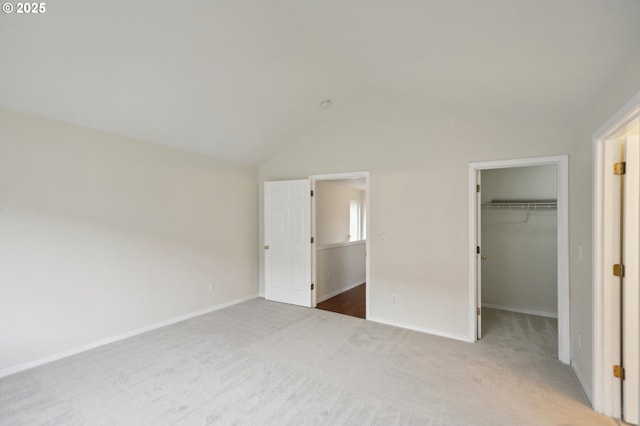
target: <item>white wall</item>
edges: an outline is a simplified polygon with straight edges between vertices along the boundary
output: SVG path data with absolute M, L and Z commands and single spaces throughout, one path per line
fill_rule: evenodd
M 260 167 L 260 181 L 305 177 L 311 175 L 366 170 L 370 171 L 370 250 L 371 274 L 369 278 L 370 318 L 377 320 L 463 339 L 472 339 L 472 332 L 469 328 L 468 282 L 467 177 L 469 163 L 475 161 L 571 154 L 574 148 L 572 128 L 566 123 L 554 123 L 529 116 L 523 117 L 492 114 L 488 112 L 460 110 L 441 105 L 433 105 L 399 101 L 390 97 L 362 100 L 324 126 L 317 129 Z M 583 178 L 572 174 L 572 179 Z
M 250 167 L 5 110 L 0 111 L 0 371 L 183 315 L 256 294 L 256 252 L 257 170 Z
M 481 210 L 482 228 L 482 254 L 487 257 L 482 263 L 482 302 L 496 307 L 557 317 L 557 209 L 501 209 L 488 207 Z M 481 172 L 482 184 L 481 196 L 483 204 L 493 200 L 544 199 L 548 200 L 557 198 L 557 174 L 555 165 L 484 170 Z
M 316 182 L 316 241 L 319 245 L 326 244 L 332 244 L 349 241 L 350 229 L 350 201 L 353 200 L 359 201 L 361 206 L 364 206 L 364 191 L 343 184 L 320 180 Z
M 337 246 L 319 247 L 316 251 L 316 301 L 320 302 L 343 292 L 365 282 L 366 278 L 365 262 L 366 244 L 365 240 L 357 242 L 345 243 Z

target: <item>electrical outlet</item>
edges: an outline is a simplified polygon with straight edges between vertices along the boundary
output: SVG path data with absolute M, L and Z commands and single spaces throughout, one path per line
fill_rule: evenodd
M 394 304 L 397 303 L 397 296 L 398 295 L 394 294 L 392 296 L 392 301 Z
M 214 290 L 214 286 L 213 283 L 209 283 L 208 288 L 209 292 L 212 292 Z

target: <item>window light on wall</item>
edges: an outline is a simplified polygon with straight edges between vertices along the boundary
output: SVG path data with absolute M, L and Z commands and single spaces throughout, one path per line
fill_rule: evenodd
M 360 202 L 356 200 L 350 200 L 350 230 L 349 241 L 361 241 L 361 209 Z

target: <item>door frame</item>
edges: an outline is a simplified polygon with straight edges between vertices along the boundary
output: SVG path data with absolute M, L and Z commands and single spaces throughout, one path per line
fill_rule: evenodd
M 365 260 L 366 303 L 366 319 L 370 318 L 370 295 L 372 283 L 371 284 L 370 263 L 370 223 L 370 176 L 369 171 L 362 171 L 358 172 L 351 172 L 313 175 L 309 176 L 312 191 L 316 192 L 316 182 L 324 180 L 339 180 L 361 178 L 365 178 L 365 212 L 366 230 L 365 251 L 366 255 Z M 316 237 L 316 204 L 314 195 L 311 202 L 311 231 L 313 236 Z M 317 244 L 312 245 L 312 254 L 311 258 L 312 266 L 311 270 L 313 283 L 317 283 L 316 268 L 316 258 Z M 317 303 L 317 299 L 316 294 L 317 286 L 314 286 L 312 293 L 312 307 L 316 307 Z
M 614 346 L 610 344 L 615 330 L 610 313 L 614 308 L 615 301 L 610 297 L 606 297 L 606 293 L 604 273 L 611 269 L 604 264 L 606 249 L 605 245 L 604 200 L 604 173 L 609 172 L 604 170 L 604 148 L 606 141 L 628 128 L 636 120 L 640 120 L 640 91 L 621 107 L 611 118 L 592 134 L 593 146 L 594 170 L 592 199 L 593 207 L 593 283 L 592 287 L 593 295 L 592 317 L 593 325 L 593 379 L 592 402 L 594 410 L 605 415 L 612 417 L 619 411 L 619 407 L 615 406 L 612 388 L 616 386 L 611 371 L 611 367 L 617 361 L 614 357 Z
M 468 192 L 469 220 L 468 224 L 469 234 L 468 239 L 469 299 L 468 303 L 469 315 L 469 341 L 476 341 L 477 320 L 476 303 L 478 292 L 478 280 L 476 262 L 480 261 L 476 250 L 477 244 L 476 240 L 479 229 L 477 223 L 478 209 L 476 201 L 476 174 L 482 170 L 543 165 L 557 165 L 557 281 L 558 303 L 558 359 L 565 364 L 570 364 L 570 302 L 569 279 L 569 216 L 568 212 L 569 198 L 569 187 L 568 154 L 558 156 L 538 157 L 518 159 L 475 162 L 469 164 L 468 175 Z

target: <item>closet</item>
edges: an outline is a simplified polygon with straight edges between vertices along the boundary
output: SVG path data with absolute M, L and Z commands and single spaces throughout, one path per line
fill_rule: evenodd
M 482 247 L 482 307 L 553 318 L 558 317 L 557 279 L 557 165 L 540 165 L 534 166 L 482 170 L 481 219 Z

